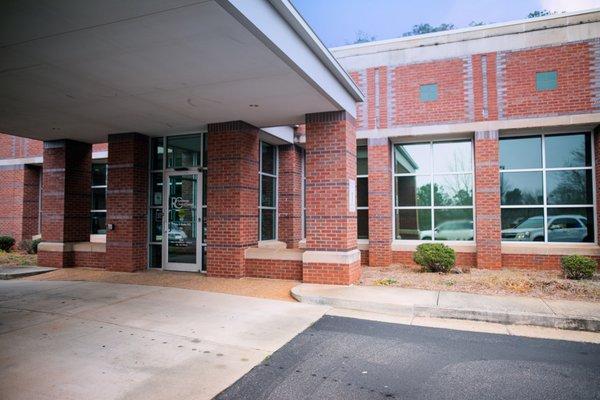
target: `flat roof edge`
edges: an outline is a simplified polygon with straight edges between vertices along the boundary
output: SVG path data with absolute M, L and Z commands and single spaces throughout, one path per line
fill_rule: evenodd
M 398 49 L 411 48 L 469 40 L 474 40 L 509 34 L 525 33 L 542 29 L 550 29 L 596 22 L 600 22 L 600 7 L 586 10 L 556 14 L 535 18 L 529 18 L 485 25 L 455 29 L 446 31 L 367 42 L 334 47 L 330 48 L 330 52 L 343 56 L 349 56 L 353 50 L 360 54 L 365 54 L 375 51 L 377 47 L 384 46 L 389 50 L 393 50 L 396 44 Z M 543 25 L 549 22 L 553 24 Z

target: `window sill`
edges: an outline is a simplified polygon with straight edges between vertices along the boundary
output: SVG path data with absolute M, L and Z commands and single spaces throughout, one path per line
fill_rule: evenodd
M 502 254 L 553 255 L 573 255 L 600 256 L 600 246 L 594 243 L 547 243 L 525 242 L 518 243 L 508 242 L 502 242 L 501 247 Z
M 357 246 L 359 250 L 364 251 L 368 251 L 369 249 L 369 239 L 357 239 Z
M 286 249 L 287 247 L 286 243 L 281 241 L 273 240 L 266 240 L 262 241 L 259 241 L 257 245 L 258 248 L 275 249 Z
M 392 251 L 415 251 L 418 245 L 425 243 L 442 243 L 453 249 L 457 252 L 464 253 L 476 253 L 476 246 L 475 242 L 471 241 L 467 242 L 463 241 L 430 241 L 408 240 L 392 240 Z
M 106 243 L 106 234 L 91 234 L 90 237 L 90 242 L 95 243 Z

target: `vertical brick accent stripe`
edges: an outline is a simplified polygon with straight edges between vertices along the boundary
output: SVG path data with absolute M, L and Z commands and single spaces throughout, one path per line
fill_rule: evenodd
M 373 267 L 380 267 L 389 266 L 392 261 L 392 253 L 391 249 L 392 235 L 392 191 L 391 154 L 389 141 L 385 138 L 372 138 L 368 140 L 368 173 L 369 189 L 368 194 L 369 216 L 369 248 L 368 255 L 369 265 Z
M 244 254 L 245 248 L 256 245 L 258 240 L 259 138 L 259 129 L 241 121 L 234 121 L 208 125 L 207 145 L 208 149 L 207 238 L 207 272 L 209 276 L 232 277 L 241 277 L 245 275 Z
M 107 231 L 106 252 L 106 263 L 109 270 L 130 272 L 143 269 L 147 267 L 148 173 L 149 143 L 148 137 L 137 133 L 109 134 L 108 141 L 107 213 L 107 224 L 114 224 L 115 229 Z
M 475 194 L 477 266 L 483 268 L 501 268 L 502 264 L 501 251 L 500 195 L 499 152 L 498 131 L 477 131 L 475 135 Z
M 356 138 L 353 118 L 344 112 L 329 112 L 330 113 L 307 114 L 306 119 L 306 196 L 307 218 L 306 246 L 308 250 L 342 251 L 355 249 L 357 245 L 356 218 L 356 212 L 350 212 L 348 201 L 349 193 L 348 189 L 349 179 L 356 180 Z
M 278 197 L 278 240 L 285 242 L 288 248 L 297 248 L 302 235 L 302 150 L 296 146 L 292 144 L 288 145 L 279 146 Z

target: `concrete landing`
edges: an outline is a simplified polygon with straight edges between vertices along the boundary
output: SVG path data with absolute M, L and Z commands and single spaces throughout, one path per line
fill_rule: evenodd
M 320 285 L 314 284 L 302 284 L 292 288 L 292 296 L 301 302 L 364 311 L 396 315 L 400 317 L 429 317 L 458 319 L 521 325 L 530 325 L 565 329 L 582 330 L 596 332 L 600 332 L 600 304 L 588 302 L 560 300 L 550 300 L 538 298 L 511 296 L 494 296 L 454 292 L 421 290 L 389 287 Z

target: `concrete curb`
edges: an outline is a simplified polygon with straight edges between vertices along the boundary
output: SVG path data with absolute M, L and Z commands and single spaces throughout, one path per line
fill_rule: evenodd
M 297 301 L 305 303 L 323 305 L 340 308 L 394 315 L 402 317 L 427 317 L 457 319 L 497 323 L 509 325 L 531 325 L 545 327 L 596 332 L 600 332 L 600 319 L 588 317 L 556 315 L 550 314 L 513 312 L 483 310 L 479 309 L 450 308 L 409 304 L 402 304 L 363 299 L 353 299 L 323 296 L 303 293 L 302 284 L 291 289 L 291 294 Z
M 7 280 L 21 278 L 40 274 L 56 270 L 56 268 L 44 267 L 2 267 L 0 270 L 0 280 Z

